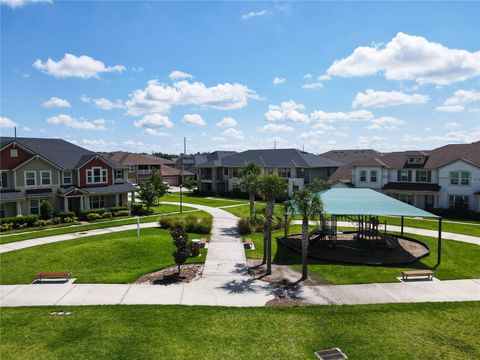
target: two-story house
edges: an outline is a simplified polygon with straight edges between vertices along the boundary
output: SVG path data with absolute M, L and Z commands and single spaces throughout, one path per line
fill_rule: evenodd
M 452 144 L 428 151 L 413 151 L 395 152 L 372 158 L 351 163 L 338 169 L 330 179 L 333 187 L 345 186 L 366 187 L 381 191 L 405 202 L 424 209 L 441 208 L 462 208 L 480 211 L 480 141 L 469 144 Z
M 139 184 L 140 182 L 148 179 L 153 171 L 159 172 L 162 176 L 165 182 L 172 186 L 177 186 L 181 183 L 182 179 L 193 178 L 194 174 L 186 170 L 182 171 L 175 167 L 175 162 L 171 160 L 150 155 L 126 152 L 119 151 L 110 155 L 111 159 L 128 167 L 128 182 L 135 184 Z
M 263 174 L 273 174 L 277 175 L 285 180 L 288 186 L 288 191 L 290 195 L 296 190 L 308 184 L 315 178 L 319 178 L 327 180 L 334 171 L 342 164 L 336 161 L 317 155 L 294 149 L 261 149 L 257 150 L 249 150 L 197 165 L 197 177 L 200 191 L 207 192 L 222 193 L 242 190 L 239 185 L 240 180 L 239 175 L 239 169 L 248 163 L 253 162 L 261 168 Z
M 0 217 L 33 214 L 38 214 L 43 199 L 50 202 L 54 211 L 78 211 L 91 208 L 100 208 L 127 205 L 127 196 L 129 192 L 134 193 L 136 188 L 126 181 L 126 167 L 98 154 L 61 139 L 24 138 L 0 137 Z
M 179 169 L 183 168 L 184 170 L 194 174 L 195 180 L 197 173 L 197 167 L 202 164 L 206 163 L 210 161 L 219 160 L 221 159 L 237 153 L 236 151 L 213 151 L 215 152 L 208 153 L 184 155 L 180 155 L 178 159 L 176 159 L 175 163 L 175 167 Z

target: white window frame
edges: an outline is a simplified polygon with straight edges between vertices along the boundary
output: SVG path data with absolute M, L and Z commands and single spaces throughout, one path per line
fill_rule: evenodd
M 8 172 L 6 171 L 0 171 L 0 189 L 5 188 L 9 187 L 8 186 Z M 5 187 L 3 183 L 3 182 L 2 178 L 3 180 L 3 174 L 6 174 L 7 185 Z
M 10 149 L 10 157 L 15 158 L 19 157 L 18 156 L 18 149 Z
M 127 171 L 131 172 L 135 172 L 135 165 L 129 165 L 129 170 Z
M 43 186 L 51 186 L 52 184 L 52 174 L 50 170 L 44 170 L 40 171 L 40 185 Z M 44 180 L 43 175 L 44 173 L 48 173 L 49 175 L 48 180 L 49 178 L 49 182 L 48 184 L 44 184 L 43 181 Z
M 430 173 L 430 179 L 431 177 L 431 172 L 428 170 L 417 170 L 416 175 L 416 182 L 419 183 L 427 183 L 432 182 L 428 180 L 429 176 L 429 171 Z M 425 180 L 421 180 L 421 174 L 425 174 Z
M 93 167 L 91 168 L 86 170 L 86 183 L 89 184 L 97 184 L 108 183 L 108 170 L 104 168 L 100 167 Z M 95 170 L 97 170 L 97 168 L 100 172 L 99 177 L 100 177 L 100 181 L 95 181 Z M 103 178 L 105 178 L 105 181 L 103 181 Z M 91 181 L 88 180 L 91 179 Z
M 73 171 L 71 170 L 65 170 L 64 172 L 63 170 L 62 177 L 62 181 L 63 185 L 72 185 L 73 183 Z M 70 177 L 70 182 L 65 182 L 65 175 L 66 173 L 70 173 L 69 179 Z
M 450 185 L 466 186 L 470 186 L 471 184 L 471 172 L 467 171 L 456 170 L 458 171 L 453 171 L 449 172 L 449 179 Z M 464 175 L 466 174 L 469 176 L 464 178 L 463 175 Z M 456 173 L 456 176 L 452 176 L 455 175 Z
M 44 201 L 41 199 L 31 199 L 29 202 L 29 210 L 30 214 L 40 214 L 40 210 L 42 201 Z M 35 207 L 32 206 L 32 202 L 33 202 L 35 201 L 37 202 L 37 206 Z M 37 209 L 37 212 L 32 212 L 32 209 L 35 208 Z
M 28 170 L 24 172 L 24 179 L 25 187 L 35 187 L 37 184 L 37 176 L 36 171 Z M 34 174 L 33 181 L 34 179 L 34 184 L 32 185 L 28 185 L 28 183 L 27 174 L 31 174 L 32 173 Z
M 467 171 L 462 171 L 461 170 L 459 179 L 460 181 L 460 185 L 467 186 L 469 186 L 471 183 L 471 172 Z M 467 176 L 468 177 L 464 177 L 465 173 Z M 463 181 L 466 180 L 465 182 Z
M 470 197 L 467 195 L 463 195 L 449 194 L 448 200 L 448 204 L 449 208 L 457 208 L 456 206 L 457 200 L 456 202 L 457 197 L 460 198 L 466 198 L 466 202 L 467 206 L 466 209 L 469 209 L 470 205 Z
M 103 195 L 93 195 L 89 196 L 89 204 L 91 209 L 100 209 L 105 207 L 105 196 Z M 96 202 L 97 204 L 98 202 L 98 207 L 94 206 Z
M 278 168 L 278 176 L 281 178 L 291 178 L 291 169 L 289 168 Z
M 367 171 L 365 170 L 360 170 L 359 175 L 359 181 L 362 182 L 366 182 L 367 180 Z
M 396 180 L 399 182 L 410 182 L 409 179 L 412 176 L 409 176 L 410 172 L 410 170 L 399 170 L 399 175 L 400 173 L 399 179 Z M 402 179 L 404 178 L 404 174 L 406 174 L 406 180 Z
M 372 170 L 371 172 L 370 170 L 370 182 L 372 183 L 376 183 L 378 180 L 377 172 L 376 170 Z M 375 179 L 374 181 L 373 179 L 373 174 Z
M 116 169 L 115 172 L 115 180 L 122 180 L 124 179 L 123 170 L 119 169 Z M 118 176 L 120 173 L 120 177 Z
M 408 159 L 408 163 L 411 164 L 422 164 L 423 162 L 423 158 L 421 157 L 415 156 L 413 157 L 409 157 Z

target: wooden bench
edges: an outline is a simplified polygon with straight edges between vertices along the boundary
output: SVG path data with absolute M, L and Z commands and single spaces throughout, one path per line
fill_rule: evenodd
M 254 245 L 253 242 L 251 238 L 245 238 L 244 241 L 244 247 L 247 249 L 254 249 Z
M 205 238 L 201 238 L 200 241 L 200 248 L 205 248 L 207 241 L 207 239 Z
M 402 279 L 404 280 L 408 280 L 408 277 L 414 277 L 425 276 L 430 280 L 432 280 L 434 275 L 434 272 L 431 270 L 413 270 L 411 271 L 402 271 Z
M 66 281 L 70 280 L 71 276 L 71 272 L 40 272 L 36 274 L 35 282 L 37 282 L 44 279 L 65 279 Z

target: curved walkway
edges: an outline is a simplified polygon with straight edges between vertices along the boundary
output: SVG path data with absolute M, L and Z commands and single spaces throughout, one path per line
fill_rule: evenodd
M 424 282 L 350 285 L 306 286 L 300 285 L 291 290 L 282 290 L 273 285 L 254 279 L 248 275 L 244 248 L 236 229 L 237 217 L 222 209 L 193 204 L 184 204 L 206 211 L 214 217 L 211 239 L 203 273 L 199 280 L 186 284 L 164 286 L 158 285 L 118 284 L 50 284 L 6 285 L 0 286 L 0 307 L 29 306 L 53 306 L 121 304 L 172 304 L 195 305 L 240 306 L 264 306 L 268 301 L 278 297 L 288 296 L 306 303 L 322 305 L 335 304 L 362 304 L 436 301 L 440 302 L 457 301 L 480 301 L 480 279 Z

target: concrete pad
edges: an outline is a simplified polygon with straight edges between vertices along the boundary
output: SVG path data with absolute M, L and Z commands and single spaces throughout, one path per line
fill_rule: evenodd
M 304 301 L 311 304 L 320 305 L 333 305 L 331 304 L 339 305 L 343 304 L 340 298 L 332 291 L 331 286 L 325 285 L 319 286 L 302 286 L 302 294 Z
M 452 281 L 444 281 L 440 283 L 435 284 L 434 289 L 439 292 L 443 294 L 449 298 L 455 301 L 480 301 L 480 284 L 472 280 L 456 280 Z
M 32 306 L 53 305 L 67 294 L 74 289 L 78 285 L 60 284 L 41 284 L 39 285 L 21 285 L 16 289 L 1 299 L 0 303 L 2 307 L 15 306 Z
M 164 305 L 171 304 L 180 304 L 181 302 L 183 291 L 183 285 L 170 285 L 166 286 L 160 285 L 148 285 L 132 284 L 120 304 L 160 304 Z
M 399 302 L 440 302 L 451 301 L 449 297 L 435 290 L 434 286 L 441 283 L 420 284 L 406 283 L 389 283 L 387 284 L 379 284 L 383 289 L 386 292 Z
M 480 279 L 473 279 L 473 281 L 479 284 L 480 284 Z
M 354 285 L 342 285 L 330 286 L 330 288 L 335 295 L 345 304 L 369 304 L 390 303 L 395 302 L 394 298 L 383 290 L 378 284 L 358 284 Z
M 216 306 L 217 302 L 215 289 L 212 289 L 207 283 L 199 281 L 189 283 L 188 286 L 184 286 L 181 302 L 182 305 L 212 305 Z
M 77 284 L 75 288 L 59 301 L 55 305 L 111 305 L 120 304 L 130 285 L 126 284 Z
M 0 288 L 0 299 L 4 298 L 6 296 L 12 292 L 20 286 L 21 285 L 1 285 Z

